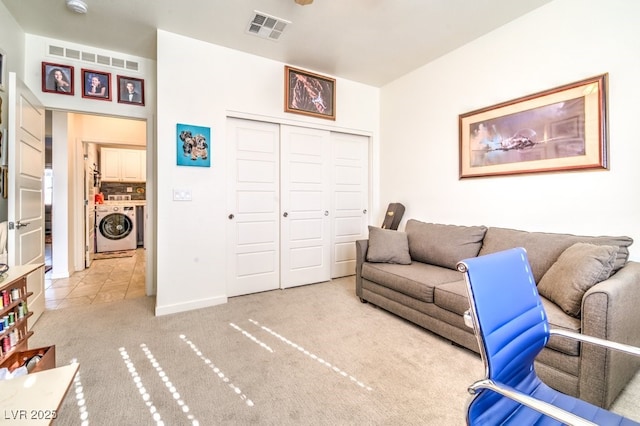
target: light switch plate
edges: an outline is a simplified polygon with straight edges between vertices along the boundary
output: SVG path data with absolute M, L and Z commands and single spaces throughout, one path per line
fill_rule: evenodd
M 173 200 L 176 201 L 191 201 L 192 199 L 192 193 L 190 189 L 174 189 L 173 192 Z

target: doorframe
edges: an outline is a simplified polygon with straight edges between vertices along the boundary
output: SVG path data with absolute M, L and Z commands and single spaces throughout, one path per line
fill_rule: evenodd
M 141 118 L 108 114 L 98 114 L 81 111 L 72 111 L 44 106 L 46 110 L 67 114 L 86 115 L 93 115 L 127 120 L 144 121 L 146 125 L 146 213 L 147 217 L 145 229 L 145 252 L 146 260 L 145 285 L 146 295 L 156 295 L 156 281 L 155 212 L 156 199 L 155 180 L 155 151 L 153 141 L 155 137 L 154 122 L 153 117 Z M 72 192 L 67 195 L 73 199 L 67 201 L 69 208 L 68 213 L 72 216 L 67 233 L 71 234 L 66 249 L 72 257 L 67 276 L 84 269 L 84 248 L 85 242 L 84 230 L 85 226 L 84 211 L 84 151 L 82 147 L 84 140 L 75 140 L 71 146 L 68 141 L 65 150 L 71 162 L 69 167 L 73 172 L 68 175 L 67 185 L 71 184 Z M 52 229 L 55 228 L 56 215 L 52 215 Z M 96 143 L 114 143 L 106 141 L 85 141 Z M 52 249 L 55 253 L 55 234 Z M 55 197 L 56 187 L 54 183 L 53 193 Z M 55 158 L 54 150 L 51 158 Z M 63 276 L 57 276 L 53 278 L 63 278 Z

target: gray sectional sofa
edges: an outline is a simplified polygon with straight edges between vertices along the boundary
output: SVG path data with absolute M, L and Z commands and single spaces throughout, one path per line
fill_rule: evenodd
M 524 231 L 494 227 L 449 225 L 426 223 L 410 219 L 402 232 L 370 227 L 369 240 L 357 240 L 356 293 L 360 299 L 393 313 L 472 351 L 478 352 L 477 342 L 472 330 L 464 324 L 463 314 L 469 307 L 464 278 L 456 269 L 457 262 L 463 259 L 516 247 L 524 247 L 527 251 L 532 270 L 551 326 L 640 347 L 640 263 L 628 260 L 628 247 L 633 243 L 630 237 L 596 237 Z M 553 336 L 536 361 L 537 375 L 554 388 L 607 409 L 640 367 L 639 359 L 628 355 L 566 340 Z

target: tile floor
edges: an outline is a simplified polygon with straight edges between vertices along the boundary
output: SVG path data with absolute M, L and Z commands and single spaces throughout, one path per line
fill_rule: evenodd
M 139 248 L 133 257 L 114 258 L 94 260 L 90 268 L 74 273 L 69 278 L 51 279 L 51 272 L 45 273 L 45 309 L 59 309 L 71 306 L 77 306 L 111 302 L 145 295 L 145 252 L 143 248 Z

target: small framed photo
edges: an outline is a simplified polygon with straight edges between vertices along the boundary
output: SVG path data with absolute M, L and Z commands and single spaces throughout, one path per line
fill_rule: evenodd
M 6 55 L 4 51 L 0 49 L 0 91 L 4 91 L 5 89 L 6 67 Z
M 335 101 L 336 95 L 335 90 L 336 80 L 334 79 L 287 66 L 285 66 L 285 112 L 289 112 L 328 119 L 335 120 Z
M 144 104 L 144 80 L 136 78 L 117 75 L 118 93 L 118 102 L 138 105 L 143 106 Z
M 82 97 L 86 98 L 111 101 L 111 75 L 112 74 L 93 70 L 82 69 Z
M 74 67 L 72 66 L 58 64 L 45 62 L 42 62 L 42 91 L 68 95 L 74 95 Z

